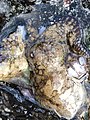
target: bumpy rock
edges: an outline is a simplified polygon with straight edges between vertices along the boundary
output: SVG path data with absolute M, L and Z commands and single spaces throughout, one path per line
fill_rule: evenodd
M 25 48 L 24 48 L 25 46 L 23 42 L 23 41 L 25 34 L 23 33 L 24 29 L 24 26 L 18 26 L 17 31 L 11 34 L 7 37 L 3 39 L 0 45 L 0 80 L 4 80 L 6 79 L 8 80 L 13 77 L 19 76 L 25 72 L 28 68 L 28 64 L 25 57 L 24 52 L 25 54 Z

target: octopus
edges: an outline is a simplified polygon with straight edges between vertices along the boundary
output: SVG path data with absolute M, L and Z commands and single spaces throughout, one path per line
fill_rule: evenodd
M 67 119 L 71 119 L 75 117 L 76 113 L 81 115 L 84 111 L 86 111 L 89 106 L 90 102 L 90 98 L 89 93 L 90 86 L 88 82 L 89 74 L 89 72 L 87 60 L 90 56 L 90 52 L 88 48 L 87 49 L 83 43 L 82 45 L 83 32 L 81 28 L 81 25 L 78 18 L 75 18 L 70 15 L 60 16 L 59 17 L 55 15 L 54 22 L 51 22 L 50 15 L 47 20 L 47 24 L 43 24 L 44 18 L 45 17 L 40 18 L 39 13 L 36 11 L 32 11 L 32 13 L 28 16 L 29 15 L 20 16 L 14 19 L 13 22 L 13 26 L 11 22 L 10 24 L 5 26 L 0 35 L 0 80 L 5 81 L 18 83 L 21 85 L 22 82 L 15 82 L 16 79 L 23 81 L 23 79 L 26 85 L 25 81 L 29 81 L 28 82 L 27 87 L 30 83 L 33 87 L 33 92 L 35 100 L 39 102 L 43 107 L 52 111 L 55 111 L 60 118 L 62 117 Z M 45 10 L 42 15 L 42 13 L 40 13 L 42 17 L 43 15 L 47 18 L 46 14 L 47 14 Z M 23 91 L 23 94 L 27 96 L 30 95 L 29 99 L 31 96 L 31 94 L 28 94 Z M 8 34 L 8 36 L 6 32 L 9 28 Z M 12 27 L 15 26 L 17 27 Z M 14 30 L 11 29 L 13 28 Z

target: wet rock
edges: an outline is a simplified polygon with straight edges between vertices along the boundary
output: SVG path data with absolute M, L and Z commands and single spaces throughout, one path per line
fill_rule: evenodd
M 86 8 L 90 9 L 90 0 L 85 0 L 87 1 L 82 0 L 82 4 L 84 8 Z
M 15 33 L 11 34 L 6 38 L 3 39 L 1 43 L 1 48 L 0 55 L 1 53 L 0 60 L 1 58 L 0 63 L 0 78 L 1 80 L 6 79 L 8 80 L 9 79 L 16 76 L 20 76 L 21 73 L 22 75 L 25 70 L 26 72 L 28 68 L 28 64 L 25 58 L 24 51 L 24 45 L 23 40 L 25 39 L 25 35 L 27 35 L 23 33 L 25 29 L 24 30 L 24 26 L 18 26 L 17 31 Z
M 59 120 L 58 116 L 53 112 L 51 112 L 34 104 L 27 99 L 27 100 L 25 100 L 26 98 L 21 94 L 19 86 L 15 85 L 16 84 L 2 82 L 2 84 L 0 81 L 0 119 L 24 119 L 39 120 L 44 120 L 42 119 L 49 120 Z
M 9 13 L 11 8 L 10 7 L 7 1 L 5 0 L 1 0 L 0 3 L 0 13 L 3 14 L 8 14 Z
M 58 78 L 67 75 L 67 70 L 66 66 L 61 65 L 61 62 L 63 65 L 63 54 L 65 54 L 69 51 L 66 52 L 62 50 L 65 50 L 63 49 L 61 44 L 65 43 L 66 36 L 62 37 L 61 33 L 59 34 L 56 32 L 57 31 L 60 32 L 58 28 L 58 31 L 55 26 L 51 26 L 52 24 L 50 23 L 58 22 L 59 18 L 61 18 L 56 15 L 60 15 L 62 14 L 58 14 L 62 11 L 57 12 L 55 16 L 55 11 L 58 11 L 55 9 L 54 13 L 53 10 L 54 6 L 48 10 L 47 11 L 47 6 L 45 9 L 45 6 L 40 6 L 37 10 L 41 10 L 39 14 L 41 18 L 40 20 L 40 18 L 37 20 L 32 18 L 33 24 L 35 28 L 32 27 L 32 25 L 28 27 L 27 27 L 29 35 L 30 43 L 32 40 L 33 46 L 30 45 L 27 47 L 31 47 L 31 51 L 30 48 L 28 50 L 28 58 L 31 57 L 30 59 L 33 59 L 32 63 L 28 60 L 32 67 L 36 67 L 37 68 L 32 68 L 32 71 L 36 71 L 33 73 L 36 73 L 34 77 L 34 78 L 38 80 L 32 83 L 34 83 L 36 94 L 35 92 L 37 100 L 40 100 L 40 103 L 45 106 L 49 106 L 49 104 L 51 108 L 55 108 L 58 112 L 59 109 L 57 104 L 58 100 L 58 96 L 60 93 L 60 91 L 58 95 L 57 91 L 59 91 L 60 85 L 59 87 L 56 83 L 57 80 L 58 82 Z M 19 64 L 15 68 L 20 67 L 20 69 L 14 69 L 15 67 L 12 69 L 10 69 L 11 71 L 8 70 L 3 70 L 5 74 L 7 74 L 8 77 L 8 71 L 9 71 L 10 75 L 14 75 L 11 73 L 15 72 L 15 74 L 16 75 L 23 75 L 22 73 L 18 74 L 19 72 L 18 70 L 22 71 L 27 77 L 27 63 L 23 50 L 25 46 L 23 46 L 22 40 L 21 38 L 17 40 L 17 39 L 12 40 L 13 36 L 15 36 L 15 30 L 14 28 L 14 33 L 10 32 L 10 28 L 6 30 L 9 35 L 9 33 L 12 35 L 5 36 L 5 38 L 3 42 L 6 47 L 7 52 L 3 50 L 0 49 L 0 51 L 5 53 L 5 57 L 3 53 L 0 56 L 0 62 L 4 61 L 5 62 L 10 61 L 11 59 L 11 62 L 8 66 L 12 68 L 13 63 L 14 61 L 14 65 Z M 20 114 L 24 119 L 24 116 L 26 120 L 26 117 L 30 119 L 45 119 L 50 120 L 48 119 L 55 120 L 53 119 L 57 120 L 61 119 L 57 117 L 52 111 L 50 112 L 44 111 L 44 113 L 39 113 L 35 111 L 41 110 L 38 108 L 33 107 L 33 109 L 23 108 L 23 105 L 27 106 L 29 106 L 23 103 L 20 103 L 16 105 L 18 98 L 17 100 L 12 99 L 12 94 L 10 98 L 11 99 L 6 100 L 7 106 L 14 112 L 10 112 L 10 116 L 9 118 L 9 113 L 7 114 L 5 113 L 9 112 L 8 108 L 6 108 L 5 103 L 0 106 L 4 109 L 2 110 L 0 107 L 0 111 L 2 111 L 2 118 L 6 119 L 5 118 L 6 115 L 8 117 L 6 118 L 21 119 Z M 10 12 L 8 14 L 4 13 L 7 18 L 7 20 L 11 19 L 12 16 L 15 16 L 21 13 L 27 13 L 31 11 L 31 5 L 38 4 L 42 2 L 45 3 L 49 3 L 53 5 L 60 5 L 60 9 L 62 8 L 63 11 L 63 2 L 58 0 L 59 1 L 53 0 L 49 1 L 41 0 L 36 0 L 35 4 L 33 0 L 24 1 L 20 0 L 12 0 L 10 1 L 8 0 L 8 4 L 12 6 Z M 84 104 L 86 101 L 84 98 L 86 94 L 86 90 L 82 83 L 81 85 L 81 81 L 78 86 L 72 82 L 67 86 L 71 85 L 72 90 L 74 94 L 71 93 L 71 96 L 67 100 L 63 98 L 66 96 L 66 93 L 63 94 L 64 97 L 61 97 L 61 99 L 65 100 L 66 103 L 68 102 L 70 106 L 74 107 L 73 106 L 70 100 L 70 98 L 74 99 L 77 104 L 79 104 L 79 108 L 76 107 L 76 111 L 79 110 L 81 104 Z M 82 7 L 78 6 L 77 7 L 78 3 L 76 0 L 76 3 L 72 2 L 73 5 L 70 6 L 70 11 L 67 9 L 62 13 L 66 13 L 62 15 L 64 15 L 68 13 L 72 15 L 72 13 L 75 13 L 75 17 L 77 16 L 80 21 L 80 18 L 83 22 L 86 17 L 84 17 L 88 15 L 83 12 L 81 12 L 81 8 Z M 44 75 L 49 78 L 47 73 L 47 69 L 49 71 L 51 75 L 50 77 L 51 79 L 46 81 L 42 81 L 38 78 L 44 79 L 42 76 L 43 71 L 42 69 L 42 64 L 47 65 L 48 69 L 45 67 L 44 71 L 46 72 Z M 63 71 L 65 71 L 58 77 L 56 72 L 56 75 L 53 70 L 58 69 L 59 69 L 60 65 L 58 68 L 56 67 L 58 63 L 59 58 L 61 58 L 60 64 Z M 46 96 L 50 97 L 50 95 L 53 96 L 48 103 L 48 99 L 44 102 L 42 101 L 40 95 L 41 95 L 44 90 L 45 96 L 45 98 L 43 98 L 45 101 Z M 78 63 L 76 64 L 79 65 L 79 69 L 82 64 L 82 62 L 77 60 L 77 58 L 73 59 L 71 56 L 72 65 L 74 61 Z M 50 63 L 51 65 L 51 69 L 48 68 L 50 68 L 47 64 L 47 55 L 49 56 L 49 58 L 54 62 Z M 25 89 L 19 89 L 22 91 L 23 95 L 29 96 L 28 95 L 28 91 Z M 14 41 L 20 45 L 19 47 L 15 47 L 15 49 L 11 48 L 13 47 L 12 45 Z M 72 115 L 68 114 L 69 113 L 65 111 L 67 116 L 74 116 L 74 112 L 70 111 Z M 50 94 L 52 94 L 52 84 L 54 85 L 53 86 L 56 91 L 54 92 L 54 96 Z M 63 40 L 58 43 L 53 44 L 53 41 L 57 40 L 58 42 L 58 39 Z M 8 99 L 9 93 L 7 96 L 7 92 L 4 94 L 0 94 L 0 95 L 4 97 L 5 95 Z M 15 80 L 17 84 L 19 83 L 17 81 L 22 79 L 23 81 L 23 78 L 21 77 L 16 81 L 17 78 L 16 76 Z M 75 97 L 77 93 L 80 101 L 78 102 Z M 69 36 L 72 42 L 76 37 Z M 37 63 L 41 66 L 38 67 L 41 67 L 40 69 L 33 63 Z M 50 25 L 52 30 L 50 31 L 50 29 L 47 29 L 47 25 Z M 68 106 L 65 103 L 64 108 L 68 110 Z M 53 80 L 52 74 L 53 76 L 53 74 L 56 81 L 52 82 Z M 43 58 L 44 56 L 45 58 L 45 64 L 42 60 Z M 86 27 L 88 22 L 86 19 L 87 23 L 84 22 L 86 25 L 82 25 Z M 22 36 L 24 40 L 23 33 L 23 30 L 21 30 Z M 12 60 L 12 59 L 15 58 L 18 62 L 15 63 L 15 60 Z M 43 8 L 46 13 L 42 15 L 43 11 Z M 52 102 L 53 101 L 54 101 L 56 106 L 54 106 Z M 43 39 L 44 41 L 46 38 L 46 43 L 43 43 Z M 78 80 L 70 78 L 74 81 L 78 81 Z M 78 94 L 81 93 L 77 90 L 81 90 L 82 94 Z M 15 76 L 13 76 L 9 76 L 8 79 Z M 67 49 L 67 45 L 63 46 Z M 21 60 L 20 62 L 19 56 L 21 56 Z M 25 63 L 23 67 L 21 63 Z M 51 16 L 53 16 L 54 17 L 53 21 Z M 10 100 L 12 104 L 7 103 L 9 102 Z M 39 61 L 35 60 L 37 57 Z M 24 69 L 21 69 L 22 67 L 25 68 L 25 72 Z M 77 70 L 76 68 L 75 75 L 76 75 Z M 36 40 L 35 42 L 37 43 L 33 43 L 35 39 Z M 11 52 L 9 49 L 8 51 L 10 45 Z M 84 46 L 81 46 L 80 50 L 81 52 L 81 48 Z M 55 56 L 55 52 L 57 52 L 56 56 Z M 22 62 L 24 58 L 25 62 Z M 82 74 L 81 68 L 80 70 L 81 74 Z M 50 89 L 50 92 L 46 91 Z M 78 31 L 78 29 L 76 33 L 80 32 Z M 7 42 L 12 42 L 12 44 Z M 46 52 L 47 53 L 46 57 L 45 57 Z M 56 61 L 55 57 L 58 59 Z M 34 19 L 35 20 L 37 21 L 35 23 Z M 58 54 L 61 53 L 61 56 Z M 32 78 L 31 76 L 32 80 L 33 81 L 33 76 Z M 15 29 L 17 25 L 18 24 L 16 24 Z M 65 32 L 64 30 L 64 34 L 65 36 Z M 39 42 L 37 42 L 38 38 Z M 19 40 L 21 40 L 21 44 L 20 42 Z M 9 59 L 5 59 L 9 57 Z M 71 69 L 73 68 L 69 66 Z M 63 89 L 64 91 L 65 85 Z M 40 87 L 39 91 L 38 87 Z M 16 87 L 16 91 L 17 93 L 17 89 Z M 18 96 L 18 92 L 16 95 Z M 75 12 L 70 12 L 72 11 L 74 11 Z M 47 18 L 51 17 L 50 18 L 50 19 Z M 55 31 L 53 29 L 57 30 Z M 50 34 L 54 33 L 53 34 L 53 35 Z M 36 52 L 39 51 L 39 53 Z M 73 77 L 72 74 L 71 77 Z M 66 88 L 65 91 L 67 91 Z M 76 8 L 75 5 L 77 6 Z M 77 11 L 80 10 L 79 12 Z M 38 17 L 37 13 L 36 14 Z M 68 34 L 71 35 L 73 34 Z M 32 52 L 34 51 L 35 53 Z M 6 87 L 8 86 L 7 84 Z M 41 87 L 44 86 L 43 88 Z M 33 105 L 32 103 L 31 106 Z M 63 112 L 62 115 L 63 117 Z M 40 85 L 39 84 L 40 81 Z

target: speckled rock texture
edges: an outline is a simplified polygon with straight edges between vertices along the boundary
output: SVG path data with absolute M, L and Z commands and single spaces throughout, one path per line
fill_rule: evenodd
M 23 74 L 23 70 L 25 72 L 28 68 L 28 64 L 25 58 L 24 51 L 24 43 L 22 41 L 22 37 L 17 29 L 16 33 L 10 34 L 9 38 L 7 38 L 3 39 L 2 43 L 1 44 L 2 47 L 3 45 L 4 49 L 0 51 L 1 58 L 0 59 L 1 59 L 0 64 L 0 80 L 7 79 L 7 80 L 11 78 L 16 76 L 20 76 L 20 74 Z M 21 65 L 19 64 L 22 63 Z
M 90 71 L 89 66 L 90 48 L 89 44 L 90 14 L 88 4 L 88 0 L 86 3 L 82 1 L 73 0 L 62 0 L 64 1 L 58 0 L 59 1 L 51 0 L 52 1 L 44 0 L 35 0 L 37 1 L 31 0 L 25 1 L 19 0 L 15 0 L 7 1 L 1 0 L 1 21 L 3 21 L 1 25 L 0 42 L 0 102 L 0 106 L 1 118 L 4 119 L 7 117 L 7 119 L 28 119 L 37 120 L 41 119 L 50 120 L 69 119 L 76 120 L 85 119 L 85 120 L 89 119 L 88 110 L 90 103 L 90 87 L 89 80 L 90 74 L 89 76 Z M 6 8 L 3 8 L 3 3 Z M 27 14 L 20 14 L 22 13 L 29 13 Z M 85 8 L 87 4 L 87 9 Z M 7 11 L 4 9 L 7 8 Z

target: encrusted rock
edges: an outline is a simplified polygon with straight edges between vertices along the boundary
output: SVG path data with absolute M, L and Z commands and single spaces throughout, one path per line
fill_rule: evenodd
M 3 80 L 7 79 L 7 80 L 13 77 L 19 76 L 25 72 L 25 70 L 26 72 L 28 68 L 28 64 L 25 57 L 25 46 L 23 42 L 23 40 L 25 36 L 24 32 L 23 34 L 24 26 L 18 26 L 17 31 L 11 34 L 7 37 L 3 39 L 0 45 L 1 45 L 0 56 L 0 80 Z

